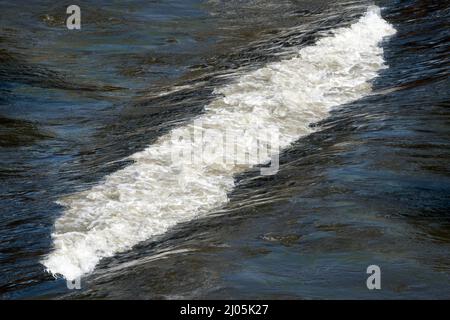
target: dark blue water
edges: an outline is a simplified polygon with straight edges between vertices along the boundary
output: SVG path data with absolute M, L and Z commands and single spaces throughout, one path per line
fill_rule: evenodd
M 397 29 L 397 34 L 383 44 L 387 68 L 376 78 L 372 95 L 337 109 L 319 125 L 321 130 L 300 140 L 282 154 L 280 171 L 275 176 L 261 177 L 249 172 L 236 178 L 240 185 L 230 194 L 231 201 L 215 215 L 178 225 L 165 235 L 144 242 L 129 251 L 103 260 L 93 273 L 82 280 L 82 291 L 67 290 L 65 281 L 48 275 L 39 261 L 52 250 L 51 232 L 63 209 L 55 203 L 61 196 L 91 187 L 107 175 L 130 163 L 122 159 L 154 142 L 160 135 L 203 112 L 203 107 L 213 98 L 212 89 L 231 80 L 235 69 L 251 70 L 280 59 L 291 49 L 311 45 L 327 31 L 355 22 L 371 2 L 365 1 L 258 1 L 82 1 L 82 31 L 68 31 L 64 25 L 66 3 L 55 4 L 51 1 L 0 1 L 0 293 L 3 299 L 28 298 L 352 298 L 450 298 L 450 94 L 449 89 L 450 9 L 446 1 L 375 1 L 383 10 L 381 15 Z M 370 292 L 366 286 L 366 266 L 378 264 L 382 271 L 382 290 Z M 158 94 L 176 86 L 182 89 L 162 95 Z

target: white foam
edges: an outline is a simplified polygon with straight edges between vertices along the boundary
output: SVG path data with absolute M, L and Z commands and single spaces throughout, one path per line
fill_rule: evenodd
M 236 165 L 220 161 L 215 165 L 214 161 L 201 165 L 180 161 L 176 163 L 171 159 L 173 148 L 190 151 L 200 146 L 184 141 L 173 142 L 170 134 L 158 138 L 156 143 L 130 157 L 136 162 L 107 176 L 103 182 L 87 191 L 77 193 L 60 200 L 65 209 L 63 215 L 56 220 L 53 235 L 54 249 L 42 262 L 49 272 L 73 280 L 82 275 L 93 271 L 100 259 L 128 250 L 138 243 L 167 231 L 170 227 L 203 215 L 227 203 L 227 195 L 234 187 L 233 175 L 244 171 L 257 164 L 256 158 L 251 158 L 248 165 Z M 368 94 L 371 90 L 369 82 L 385 67 L 380 43 L 384 37 L 394 34 L 396 30 L 382 18 L 378 7 L 370 7 L 368 11 L 359 21 L 347 28 L 336 29 L 333 36 L 320 39 L 315 45 L 300 49 L 295 57 L 268 65 L 250 73 L 242 75 L 234 82 L 216 90 L 217 98 L 206 107 L 206 113 L 198 117 L 206 131 L 217 132 L 246 129 L 239 142 L 243 146 L 251 144 L 252 139 L 263 131 L 279 130 L 280 147 L 284 148 L 301 137 L 309 134 L 314 130 L 308 125 L 327 117 L 332 107 L 351 102 Z M 183 135 L 193 130 L 192 124 L 175 129 L 177 134 Z M 214 135 L 207 135 L 210 139 L 207 144 L 215 145 Z

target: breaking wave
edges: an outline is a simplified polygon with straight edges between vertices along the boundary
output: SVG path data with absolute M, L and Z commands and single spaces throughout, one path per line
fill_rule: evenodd
M 234 188 L 234 175 L 247 170 L 256 165 L 268 163 L 276 152 L 274 148 L 263 157 L 258 157 L 260 145 L 253 143 L 257 137 L 267 136 L 276 131 L 278 135 L 277 148 L 285 148 L 300 138 L 315 131 L 310 125 L 327 117 L 332 108 L 361 98 L 371 92 L 370 82 L 384 67 L 383 50 L 380 44 L 384 37 L 394 34 L 396 30 L 380 16 L 380 8 L 373 6 L 368 9 L 367 13 L 351 26 L 334 30 L 330 36 L 318 40 L 315 45 L 299 49 L 297 54 L 292 58 L 269 64 L 262 68 L 242 75 L 232 83 L 215 90 L 216 99 L 205 107 L 206 112 L 187 125 L 175 129 L 170 133 L 162 136 L 152 145 L 130 157 L 134 163 L 105 177 L 104 181 L 89 190 L 74 194 L 59 201 L 65 208 L 63 215 L 56 220 L 53 234 L 54 250 L 42 262 L 50 273 L 72 280 L 92 271 L 101 259 L 128 250 L 138 243 L 165 232 L 176 224 L 197 218 L 227 203 L 229 192 Z M 221 156 L 214 148 L 226 131 L 233 131 L 240 135 L 235 148 L 248 151 L 248 161 L 222 161 Z M 202 147 L 208 160 L 198 165 L 183 158 L 174 161 L 173 151 L 193 154 Z M 173 136 L 191 136 L 198 122 L 201 122 L 203 139 L 194 142 L 184 139 L 173 139 Z

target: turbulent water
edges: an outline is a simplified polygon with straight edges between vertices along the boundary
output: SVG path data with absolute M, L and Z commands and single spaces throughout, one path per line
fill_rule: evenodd
M 123 5 L 88 1 L 84 7 L 82 31 L 64 30 L 64 8 L 45 1 L 32 5 L 19 21 L 13 14 L 21 3 L 0 2 L 3 17 L 0 26 L 0 158 L 1 164 L 0 291 L 5 298 L 368 298 L 449 298 L 450 243 L 449 112 L 449 7 L 442 2 L 416 1 L 179 1 L 147 3 L 135 0 Z M 366 288 L 366 266 L 379 264 L 383 277 L 383 289 L 375 292 Z M 236 134 L 233 156 L 227 148 L 217 151 L 224 135 L 230 132 Z M 64 278 L 71 279 L 82 278 L 82 290 L 67 290 Z M 198 162 L 173 156 L 175 152 L 200 155 L 208 161 Z M 273 162 L 279 157 L 279 168 L 271 176 L 260 173 Z M 258 139 L 277 132 L 277 140 L 258 145 Z M 200 126 L 203 140 L 173 139 L 194 135 Z M 246 162 L 221 161 L 248 152 Z
M 207 139 L 194 143 L 187 139 L 173 141 L 168 134 L 143 151 L 131 156 L 135 163 L 107 177 L 101 185 L 61 202 L 68 209 L 56 223 L 56 231 L 53 235 L 56 251 L 43 263 L 51 272 L 72 280 L 92 270 L 102 257 L 108 257 L 130 248 L 139 242 L 164 232 L 177 223 L 190 220 L 226 203 L 234 182 L 233 175 L 247 169 L 242 165 L 237 165 L 231 162 L 222 164 L 221 157 L 212 160 L 206 165 L 172 160 L 173 149 L 186 153 L 202 148 L 201 144 L 211 145 L 218 144 L 217 137 L 224 136 L 226 130 L 236 131 L 245 127 L 245 133 L 239 136 L 238 148 L 249 148 L 249 166 L 258 164 L 256 145 L 250 146 L 257 135 L 269 136 L 271 132 L 280 132 L 279 143 L 281 149 L 312 131 L 309 125 L 325 117 L 331 108 L 360 98 L 369 92 L 368 81 L 374 78 L 379 70 L 383 68 L 382 50 L 378 46 L 383 37 L 394 33 L 394 29 L 382 20 L 376 8 L 370 8 L 368 13 L 349 28 L 338 29 L 334 35 L 320 40 L 316 45 L 304 48 L 293 58 L 270 64 L 251 73 L 242 75 L 231 84 L 215 91 L 222 96 L 206 106 L 206 114 L 197 119 Z M 193 131 L 192 125 L 174 130 L 183 131 Z M 178 132 L 176 136 L 190 136 L 190 133 Z M 212 158 L 215 154 L 205 154 L 205 158 Z M 245 154 L 241 150 L 235 154 Z

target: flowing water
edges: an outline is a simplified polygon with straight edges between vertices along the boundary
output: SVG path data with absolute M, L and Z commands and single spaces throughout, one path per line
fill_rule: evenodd
M 70 31 L 64 27 L 65 9 L 71 3 L 0 1 L 0 45 L 0 296 L 6 298 L 276 298 L 450 298 L 450 259 L 450 113 L 449 72 L 450 6 L 444 1 L 270 1 L 130 1 L 85 1 L 82 5 L 82 30 Z M 200 165 L 172 158 L 173 150 L 190 152 L 219 143 L 217 136 L 227 130 L 240 134 L 238 148 L 252 146 L 251 156 L 261 151 L 251 143 L 261 134 L 279 133 L 279 170 L 273 175 L 261 175 L 259 167 L 273 161 L 273 151 L 260 158 L 251 157 L 245 165 L 219 162 L 211 147 L 207 153 L 208 163 Z M 382 290 L 371 291 L 366 288 L 366 267 L 375 264 L 382 269 Z M 200 121 L 207 138 L 200 143 L 170 139 L 174 135 L 190 135 Z M 82 290 L 68 290 L 65 279 L 81 278 Z

